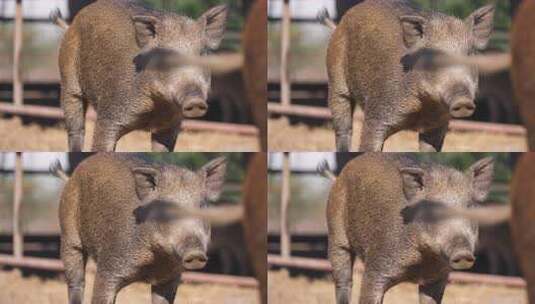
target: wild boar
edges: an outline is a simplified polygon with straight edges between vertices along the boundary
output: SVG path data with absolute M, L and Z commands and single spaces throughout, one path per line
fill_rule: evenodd
M 429 204 L 418 203 L 413 206 L 411 213 L 427 218 L 429 223 L 435 223 L 445 219 L 458 218 L 463 218 L 475 221 L 481 225 L 495 225 L 509 220 L 514 249 L 527 284 L 527 290 L 529 303 L 535 303 L 535 264 L 532 257 L 535 252 L 535 203 L 535 192 L 533 186 L 535 182 L 535 153 L 531 152 L 523 155 L 518 162 L 516 166 L 510 188 L 510 205 L 487 206 L 478 208 L 468 209 L 461 207 L 443 206 L 437 206 Z
M 534 57 L 535 51 L 535 34 L 533 31 L 533 21 L 535 17 L 535 3 L 532 1 L 523 1 L 520 6 L 513 23 L 513 28 L 511 38 L 512 60 L 511 74 L 513 86 L 523 122 L 527 130 L 528 136 L 528 145 L 530 151 L 535 151 L 535 104 L 533 101 L 535 98 L 535 61 Z
M 422 201 L 461 207 L 470 206 L 484 200 L 491 185 L 493 173 L 493 160 L 489 158 L 481 159 L 464 172 L 440 164 L 420 162 L 403 155 L 387 155 L 379 153 L 370 153 L 355 158 L 346 165 L 338 177 L 323 167 L 323 174 L 335 180 L 329 195 L 327 210 L 328 236 L 328 253 L 333 269 L 337 303 L 350 303 L 352 284 L 353 266 L 356 256 L 361 257 L 365 264 L 359 303 L 382 303 L 384 293 L 397 284 L 408 281 L 419 284 L 420 303 L 440 303 L 450 271 L 470 268 L 475 260 L 474 253 L 478 232 L 476 224 L 463 218 L 455 218 L 430 224 L 419 217 L 406 212 L 407 208 Z
M 210 69 L 215 74 L 222 74 L 236 71 L 241 68 L 243 73 L 246 94 L 243 96 L 249 105 L 253 119 L 259 130 L 259 136 L 261 151 L 267 151 L 267 43 L 267 0 L 257 0 L 253 5 L 248 16 L 242 36 L 243 46 L 243 53 L 223 54 L 219 54 L 207 56 L 183 56 L 174 60 L 176 65 L 194 65 Z
M 124 135 L 134 130 L 143 129 L 151 131 L 152 151 L 173 151 L 182 119 L 190 117 L 199 117 L 205 114 L 208 106 L 206 101 L 210 83 L 210 74 L 208 70 L 192 66 L 175 66 L 171 64 L 172 58 L 181 55 L 201 55 L 218 48 L 224 35 L 228 11 L 225 5 L 217 6 L 207 11 L 196 20 L 172 13 L 148 9 L 128 0 L 100 0 L 80 10 L 66 31 L 59 50 L 59 65 L 61 77 L 61 104 L 64 111 L 70 151 L 82 151 L 84 142 L 86 108 L 90 104 L 95 108 L 97 115 L 92 150 L 113 151 L 118 140 Z
M 92 303 L 114 303 L 116 295 L 122 288 L 137 281 L 150 283 L 153 303 L 173 303 L 182 271 L 203 268 L 207 261 L 206 251 L 210 237 L 210 224 L 206 220 L 213 215 L 214 207 L 206 208 L 209 201 L 217 199 L 223 185 L 226 168 L 225 158 L 218 158 L 208 163 L 196 172 L 171 165 L 149 163 L 133 156 L 113 154 L 93 155 L 82 162 L 69 177 L 58 168 L 52 169 L 56 175 L 67 181 L 61 196 L 59 214 L 61 233 L 61 257 L 65 267 L 65 274 L 68 285 L 69 304 L 82 303 L 84 289 L 85 267 L 88 257 L 93 257 L 97 266 Z M 194 216 L 210 213 L 211 216 L 203 217 Z
M 535 16 L 535 4 L 531 1 L 523 1 L 520 5 L 514 19 L 511 34 L 511 53 L 486 54 L 474 56 L 465 56 L 452 53 L 448 51 L 442 52 L 432 52 L 426 56 L 426 64 L 418 66 L 421 68 L 429 70 L 457 65 L 466 65 L 479 69 L 481 73 L 488 74 L 492 74 L 504 71 L 510 68 L 511 76 L 511 80 L 515 94 L 515 100 L 519 108 L 522 119 L 527 131 L 527 140 L 530 152 L 535 150 L 535 107 L 532 101 L 535 95 L 533 83 L 535 82 L 535 62 L 532 57 L 535 51 L 535 35 L 532 30 L 532 21 Z
M 244 227 L 245 237 L 251 262 L 254 269 L 259 286 L 260 294 L 260 304 L 268 304 L 267 267 L 267 153 L 255 153 L 249 161 L 246 178 L 243 187 L 244 222 Z
M 434 71 L 415 69 L 423 49 L 445 50 L 459 54 L 471 54 L 486 47 L 493 28 L 494 5 L 488 5 L 478 9 L 463 21 L 437 12 L 423 11 L 412 7 L 407 0 L 368 0 L 354 6 L 346 13 L 332 35 L 327 52 L 327 64 L 329 87 L 328 103 L 333 116 L 337 151 L 350 151 L 353 132 L 353 113 L 358 102 L 362 107 L 365 114 L 359 151 L 381 151 L 385 140 L 396 132 L 407 129 L 417 130 L 419 134 L 420 151 L 441 151 L 450 118 L 468 117 L 476 110 L 474 100 L 478 84 L 477 71 L 474 67 L 456 66 Z

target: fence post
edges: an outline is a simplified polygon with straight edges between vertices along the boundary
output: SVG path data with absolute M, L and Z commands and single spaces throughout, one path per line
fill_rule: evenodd
M 13 212 L 13 251 L 15 258 L 22 258 L 23 254 L 23 238 L 21 226 L 20 213 L 21 205 L 22 201 L 23 187 L 23 173 L 22 152 L 16 152 L 15 161 L 14 184 Z
M 291 25 L 290 4 L 290 0 L 284 0 L 282 10 L 281 40 L 281 61 L 280 72 L 281 94 L 281 104 L 284 106 L 289 106 L 291 101 L 290 100 L 290 96 L 291 86 L 289 76 L 289 56 L 291 36 Z
M 282 175 L 281 204 L 281 218 L 280 225 L 281 241 L 280 239 L 281 247 L 281 257 L 290 257 L 291 253 L 291 247 L 290 249 L 291 242 L 289 230 L 288 208 L 290 200 L 290 156 L 288 152 L 284 152 L 283 155 L 282 171 Z
M 23 102 L 23 88 L 21 66 L 22 45 L 23 37 L 23 21 L 22 0 L 16 0 L 15 17 L 13 42 L 14 46 L 13 61 L 13 103 L 18 106 L 22 106 Z

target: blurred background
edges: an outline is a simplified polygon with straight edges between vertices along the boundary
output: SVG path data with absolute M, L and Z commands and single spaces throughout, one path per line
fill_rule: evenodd
M 331 169 L 338 174 L 347 162 L 359 155 L 355 153 L 291 153 L 287 154 L 279 153 L 271 153 L 268 160 L 268 254 L 281 254 L 281 202 L 283 198 L 282 187 L 288 187 L 288 230 L 291 242 L 291 256 L 327 259 L 327 230 L 325 214 L 327 200 L 331 187 L 331 181 L 317 174 L 317 165 L 325 159 L 329 164 Z M 519 275 L 518 267 L 513 254 L 508 222 L 500 225 L 480 228 L 479 243 L 476 251 L 477 257 L 476 263 L 471 272 L 495 274 L 513 276 Z M 520 154 L 512 153 L 412 153 L 411 157 L 424 161 L 432 161 L 462 170 L 466 169 L 477 160 L 489 156 L 495 159 L 495 176 L 487 203 L 504 204 L 508 202 L 509 184 L 515 164 Z M 292 269 L 290 273 L 300 273 L 309 276 L 325 276 L 324 272 Z M 290 174 L 284 186 L 283 170 L 286 156 Z
M 55 259 L 59 258 L 60 233 L 58 215 L 59 201 L 64 182 L 49 173 L 49 167 L 54 161 L 59 160 L 66 171 L 71 172 L 82 161 L 92 153 L 21 153 L 23 174 L 21 190 L 22 195 L 20 213 L 21 231 L 24 236 L 23 248 L 25 257 L 42 257 Z M 235 204 L 241 202 L 242 186 L 249 154 L 245 153 L 135 153 L 131 154 L 147 160 L 175 165 L 196 170 L 209 161 L 219 156 L 225 156 L 228 161 L 226 180 L 221 197 L 214 205 Z M 252 270 L 248 259 L 243 236 L 242 222 L 223 227 L 213 227 L 212 232 L 212 241 L 209 252 L 209 263 L 203 271 L 213 273 L 219 273 L 246 276 L 252 276 Z M 16 153 L 0 153 L 0 254 L 12 254 L 13 213 L 15 185 L 14 173 L 16 162 Z M 0 265 L 0 269 L 7 268 Z

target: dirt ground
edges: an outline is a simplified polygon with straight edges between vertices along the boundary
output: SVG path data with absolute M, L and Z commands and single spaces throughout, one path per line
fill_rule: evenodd
M 60 126 L 43 128 L 37 124 L 23 125 L 17 117 L 12 119 L 0 119 L 0 150 L 7 151 L 67 151 L 67 134 L 64 128 Z M 175 151 L 213 152 L 214 151 L 223 152 L 227 151 L 238 152 L 253 152 L 259 150 L 257 137 L 222 133 L 223 132 L 203 132 L 183 131 L 179 136 L 176 144 Z M 142 131 L 135 131 L 123 137 L 119 142 L 117 147 L 117 151 L 124 152 L 133 152 L 150 151 L 150 133 Z M 86 151 L 90 148 L 94 126 L 93 122 L 88 122 L 86 126 Z
M 64 281 L 55 279 L 50 279 L 44 280 L 36 276 L 22 277 L 19 271 L 0 271 L 0 303 L 34 304 L 32 303 L 47 304 L 67 303 L 67 288 Z M 206 304 L 210 303 L 233 304 L 242 304 L 257 303 L 257 291 L 253 288 L 239 288 L 226 285 L 204 284 L 181 284 L 178 289 L 177 296 L 175 303 L 188 304 Z M 137 283 L 124 288 L 118 295 L 116 303 L 119 304 L 123 303 L 140 304 L 150 303 L 150 286 L 146 284 Z M 84 303 L 89 303 L 93 288 L 93 273 L 89 273 L 86 278 L 86 285 Z
M 269 295 L 269 303 L 276 304 L 282 303 L 303 304 L 322 304 L 335 302 L 334 293 L 334 286 L 332 281 L 325 279 L 311 280 L 304 277 L 290 277 L 286 271 L 274 271 L 269 273 L 268 277 Z M 446 289 L 442 304 L 527 304 L 525 297 L 525 290 L 517 288 L 507 288 L 494 285 L 456 284 L 449 284 Z M 409 304 L 418 303 L 418 297 L 417 286 L 414 284 L 401 284 L 386 292 L 384 304 Z M 357 304 L 358 300 L 360 285 L 360 275 L 354 279 L 352 302 Z
M 270 119 L 268 126 L 268 139 L 270 151 L 331 151 L 335 150 L 335 142 L 334 131 L 328 127 L 317 127 L 311 128 L 305 125 L 291 125 L 284 119 Z M 479 132 L 453 132 L 449 131 L 446 136 L 443 151 L 448 152 L 522 152 L 528 150 L 525 137 Z M 389 138 L 385 144 L 385 151 L 390 152 L 418 152 L 418 136 L 416 132 L 410 131 L 404 131 L 396 134 Z M 357 150 L 360 140 L 361 121 L 355 120 L 354 128 L 353 149 Z

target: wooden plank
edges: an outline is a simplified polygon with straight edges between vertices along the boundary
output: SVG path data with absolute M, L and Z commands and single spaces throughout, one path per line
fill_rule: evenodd
M 255 126 L 249 125 L 226 123 L 214 122 L 198 120 L 184 120 L 182 124 L 182 129 L 193 131 L 212 131 L 237 134 L 249 136 L 258 136 L 258 130 Z M 17 106 L 12 104 L 0 102 L 0 112 L 18 115 L 24 115 L 55 119 L 63 119 L 63 112 L 60 108 L 43 106 L 29 105 Z M 87 118 L 91 120 L 96 120 L 96 113 L 93 111 L 88 111 Z
M 498 285 L 503 286 L 519 288 L 526 288 L 526 282 L 521 277 L 513 277 L 494 275 L 463 272 L 452 272 L 449 277 L 449 281 L 454 283 Z M 278 266 L 299 268 L 320 271 L 331 272 L 332 268 L 329 261 L 325 259 L 317 259 L 294 257 L 284 257 L 276 255 L 268 255 L 268 264 Z M 361 261 L 357 261 L 355 267 L 357 271 L 361 272 L 364 270 L 364 266 Z
M 449 129 L 453 131 L 487 132 L 488 133 L 497 133 L 521 136 L 526 136 L 527 133 L 525 127 L 518 125 L 514 125 L 495 123 L 482 122 L 463 120 L 454 119 L 450 121 Z M 282 104 L 270 102 L 268 105 L 268 112 L 271 113 L 296 116 L 306 117 L 329 120 L 332 118 L 331 112 L 328 108 L 297 105 L 284 106 Z M 362 120 L 364 115 L 361 112 L 357 112 L 354 118 Z
M 185 272 L 181 275 L 181 279 L 183 282 L 196 283 L 231 285 L 235 286 L 256 288 L 258 285 L 256 279 L 249 277 L 243 277 L 227 275 L 203 273 L 199 272 Z M 30 257 L 17 258 L 9 255 L 0 254 L 0 265 L 7 265 L 15 267 L 22 267 L 59 272 L 64 272 L 64 267 L 62 261 L 58 259 L 54 259 Z M 89 264 L 90 271 L 95 271 L 94 264 Z

